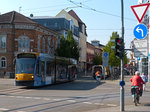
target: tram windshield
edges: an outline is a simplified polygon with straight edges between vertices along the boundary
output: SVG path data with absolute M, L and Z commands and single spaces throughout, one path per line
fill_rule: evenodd
M 20 58 L 16 60 L 16 74 L 24 73 L 33 74 L 34 74 L 35 63 L 35 59 L 33 58 Z

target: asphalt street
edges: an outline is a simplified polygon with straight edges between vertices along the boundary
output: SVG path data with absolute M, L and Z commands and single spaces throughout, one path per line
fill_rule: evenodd
M 101 84 L 100 85 L 89 75 L 84 75 L 81 77 L 77 77 L 79 78 L 75 81 L 67 83 L 63 83 L 59 84 L 36 88 L 30 88 L 18 87 L 14 86 L 14 79 L 0 79 L 0 111 L 3 112 L 119 112 L 120 110 L 120 93 L 119 80 L 102 80 Z M 129 82 L 130 76 L 125 77 L 125 79 L 126 83 L 125 88 L 125 110 L 131 112 L 141 112 L 140 108 L 142 108 L 143 112 L 149 112 L 150 108 L 150 103 L 149 98 L 150 100 L 149 92 L 150 94 L 149 82 L 147 85 L 147 89 L 144 93 L 142 98 L 141 99 L 141 104 L 136 107 L 134 106 L 130 92 L 130 85 L 131 83 Z

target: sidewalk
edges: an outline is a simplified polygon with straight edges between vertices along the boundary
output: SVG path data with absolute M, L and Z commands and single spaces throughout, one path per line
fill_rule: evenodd
M 126 104 L 124 108 L 126 108 L 123 110 L 126 110 L 122 112 L 149 112 L 150 112 L 150 104 L 148 107 L 145 103 L 145 105 L 140 105 L 136 106 L 132 105 L 127 105 L 126 107 Z M 87 112 L 121 112 L 120 110 L 120 106 L 118 107 L 113 107 L 107 108 L 103 108 L 95 110 L 89 111 Z

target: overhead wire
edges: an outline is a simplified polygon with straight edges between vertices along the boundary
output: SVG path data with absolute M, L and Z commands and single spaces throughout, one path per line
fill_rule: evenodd
M 95 12 L 107 15 L 116 17 L 121 18 L 121 16 L 110 13 L 102 11 L 97 10 L 86 5 L 81 2 L 75 2 L 72 0 L 66 0 L 70 2 L 70 3 L 74 3 L 72 4 L 79 6 L 80 4 L 80 8 L 87 9 L 88 10 L 95 11 Z M 125 17 L 126 20 L 135 21 L 137 20 L 133 20 L 135 19 Z

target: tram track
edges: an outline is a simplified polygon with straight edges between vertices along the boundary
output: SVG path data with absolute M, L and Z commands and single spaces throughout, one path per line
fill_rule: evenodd
M 12 88 L 0 90 L 0 95 L 2 95 L 6 94 L 11 95 L 15 94 L 24 93 L 29 91 L 33 91 L 31 90 L 30 90 L 24 87 L 14 87 L 16 88 Z

